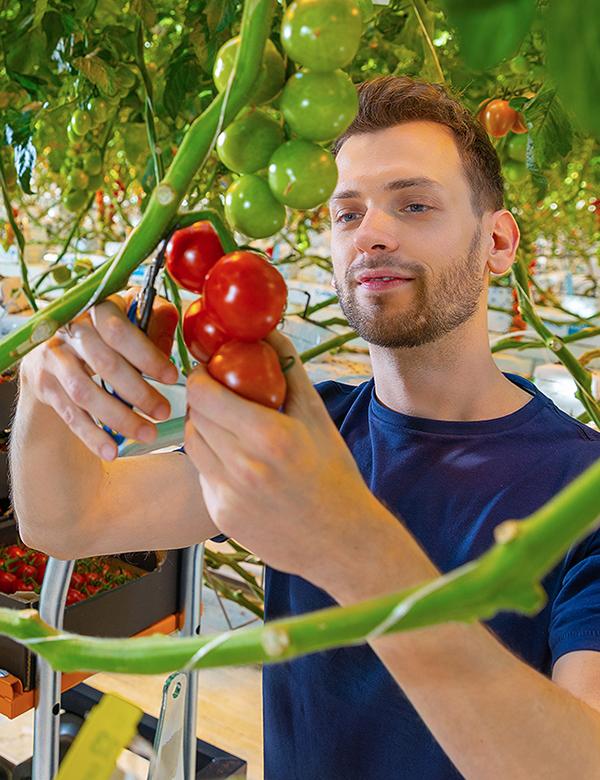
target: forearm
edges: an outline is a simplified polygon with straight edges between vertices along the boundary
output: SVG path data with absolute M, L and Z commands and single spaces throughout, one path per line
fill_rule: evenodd
M 444 624 L 433 628 L 386 637 L 372 642 L 374 648 L 444 750 L 466 780 L 547 780 L 594 780 L 600 776 L 600 713 L 518 659 L 481 625 Z

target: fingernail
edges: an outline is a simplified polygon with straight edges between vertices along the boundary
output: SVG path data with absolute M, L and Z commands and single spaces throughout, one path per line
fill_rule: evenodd
M 114 445 L 107 443 L 102 446 L 100 452 L 101 458 L 106 461 L 112 461 L 114 458 L 116 453 Z
M 145 443 L 151 443 L 155 440 L 156 436 L 156 432 L 154 428 L 148 425 L 143 425 L 138 429 L 137 436 L 138 441 Z
M 154 419 L 161 420 L 165 420 L 169 417 L 170 411 L 169 406 L 165 403 L 160 403 L 153 411 L 152 416 Z

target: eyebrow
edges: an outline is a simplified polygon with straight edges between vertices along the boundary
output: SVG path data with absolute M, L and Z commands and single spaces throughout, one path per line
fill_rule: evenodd
M 422 187 L 436 189 L 440 189 L 441 185 L 434 180 L 427 177 L 415 177 L 404 179 L 397 179 L 387 183 L 383 189 L 387 191 L 395 191 L 407 189 L 413 187 Z M 330 202 L 357 198 L 361 196 L 359 190 L 351 190 L 349 189 L 335 193 L 330 197 Z

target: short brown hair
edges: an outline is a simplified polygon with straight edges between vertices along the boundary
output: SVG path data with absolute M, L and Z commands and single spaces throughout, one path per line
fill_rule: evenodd
M 375 132 L 411 121 L 430 121 L 446 126 L 452 131 L 465 175 L 472 192 L 471 199 L 474 213 L 480 216 L 487 210 L 495 211 L 504 207 L 504 184 L 499 157 L 483 127 L 458 100 L 450 96 L 443 86 L 414 80 L 408 77 L 381 76 L 358 84 L 359 108 L 356 116 L 346 131 L 333 142 L 331 150 L 335 157 L 344 143 L 351 136 Z

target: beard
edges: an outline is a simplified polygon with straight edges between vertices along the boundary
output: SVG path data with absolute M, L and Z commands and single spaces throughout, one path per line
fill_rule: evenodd
M 428 281 L 423 267 L 417 263 L 399 263 L 394 258 L 384 254 L 352 265 L 342 282 L 334 277 L 334 282 L 342 310 L 350 326 L 369 344 L 387 348 L 411 348 L 433 342 L 454 330 L 471 318 L 479 308 L 480 297 L 484 286 L 484 276 L 480 267 L 479 246 L 482 232 L 478 228 L 465 255 L 452 261 L 447 268 L 443 269 L 435 281 Z M 415 287 L 414 302 L 405 310 L 397 313 L 392 291 L 380 295 L 373 293 L 370 298 L 371 304 L 368 308 L 357 303 L 355 274 L 362 270 L 379 268 L 384 266 L 395 268 L 413 280 L 409 283 Z

